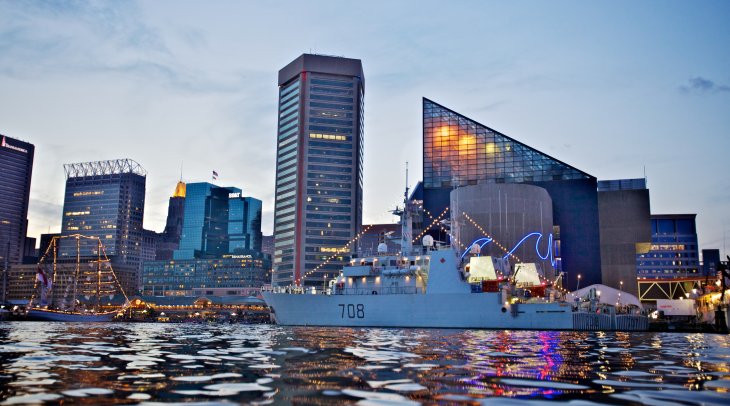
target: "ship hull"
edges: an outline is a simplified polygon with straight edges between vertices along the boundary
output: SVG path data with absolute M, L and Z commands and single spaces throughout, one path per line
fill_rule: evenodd
M 276 322 L 281 325 L 308 326 L 387 327 L 514 329 L 547 330 L 574 330 L 572 307 L 566 303 L 536 303 L 509 305 L 501 303 L 501 293 L 461 294 L 344 295 L 294 294 L 263 292 L 264 299 L 272 310 L 272 314 Z
M 49 321 L 72 322 L 108 322 L 112 320 L 116 314 L 116 312 L 103 313 L 97 314 L 86 314 L 70 313 L 51 311 L 40 309 L 30 309 L 27 315 L 28 320 L 39 321 Z

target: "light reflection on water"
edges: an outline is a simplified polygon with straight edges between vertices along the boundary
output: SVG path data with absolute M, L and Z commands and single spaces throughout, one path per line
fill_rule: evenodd
M 692 334 L 398 329 L 298 328 L 265 325 L 135 324 L 92 324 L 15 322 L 0 324 L 0 404 L 48 403 L 101 404 L 165 404 L 176 403 L 221 404 L 237 403 L 360 404 L 415 404 L 419 403 L 484 404 L 515 404 L 540 402 L 580 404 L 730 404 L 730 336 Z

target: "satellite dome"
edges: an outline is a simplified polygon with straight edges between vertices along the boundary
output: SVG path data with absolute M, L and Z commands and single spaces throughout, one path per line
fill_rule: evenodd
M 379 254 L 382 253 L 387 253 L 388 249 L 387 244 L 385 243 L 379 243 L 377 247 L 377 251 Z
M 434 240 L 432 236 L 428 235 L 426 235 L 422 240 L 422 245 L 425 247 L 433 247 L 434 245 Z
M 481 247 L 478 243 L 474 243 L 470 248 L 470 254 L 473 255 L 479 255 L 481 252 Z

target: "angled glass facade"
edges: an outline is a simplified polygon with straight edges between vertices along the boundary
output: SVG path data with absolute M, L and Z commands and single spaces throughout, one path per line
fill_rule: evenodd
M 580 273 L 583 286 L 587 283 L 601 283 L 601 269 L 597 187 L 597 179 L 586 173 L 428 99 L 423 98 L 423 203 L 427 214 L 436 217 L 450 206 L 449 195 L 452 190 L 461 186 L 494 183 L 526 183 L 544 188 L 549 194 L 553 204 L 554 237 L 557 241 L 554 248 L 560 258 L 559 267 L 566 272 L 567 287 L 574 289 Z M 424 225 L 432 220 L 424 217 Z
M 279 71 L 279 110 L 274 236 L 274 275 L 271 283 L 278 285 L 302 284 L 319 286 L 326 277 L 331 277 L 342 268 L 351 249 L 344 246 L 360 231 L 362 214 L 362 189 L 364 84 L 361 62 L 354 59 L 304 54 Z M 330 259 L 333 253 L 343 253 Z
M 589 175 L 502 134 L 424 98 L 423 100 L 424 184 L 426 188 L 450 187 L 482 183 L 516 183 L 563 180 L 590 179 Z
M 205 182 L 188 184 L 185 199 L 183 224 L 179 247 L 173 254 L 173 258 L 177 260 L 199 258 L 218 258 L 224 255 L 254 251 L 259 252 L 261 248 L 261 201 L 255 198 L 242 196 L 241 190 L 234 187 L 221 187 Z

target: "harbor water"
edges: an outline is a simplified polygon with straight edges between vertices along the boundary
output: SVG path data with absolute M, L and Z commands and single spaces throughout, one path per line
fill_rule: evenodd
M 206 404 L 506 404 L 569 404 L 730 405 L 730 336 L 707 334 L 532 331 L 287 327 L 267 325 L 217 324 L 0 322 L 0 404 Z

